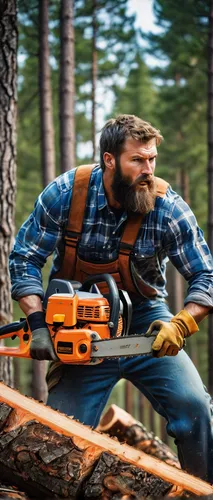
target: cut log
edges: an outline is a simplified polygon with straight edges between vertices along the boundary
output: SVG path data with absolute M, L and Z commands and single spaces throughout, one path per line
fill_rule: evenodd
M 151 432 L 147 431 L 146 427 L 124 410 L 113 404 L 109 408 L 105 414 L 103 415 L 97 428 L 98 431 L 107 433 L 111 436 L 116 436 L 120 442 L 125 442 L 129 445 L 143 451 L 148 454 L 156 457 L 163 461 L 180 469 L 180 464 L 177 455 L 162 441 Z
M 113 499 L 126 497 L 141 499 L 150 496 L 165 497 L 170 490 L 172 485 L 177 485 L 199 496 L 213 494 L 213 488 L 207 483 L 142 452 L 96 431 L 32 399 L 26 397 L 14 390 L 0 383 L 0 480 L 15 484 L 31 497 L 52 498 Z

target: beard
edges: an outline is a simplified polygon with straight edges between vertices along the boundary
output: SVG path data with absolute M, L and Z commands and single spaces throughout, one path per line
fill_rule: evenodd
M 156 185 L 155 181 L 151 175 L 147 174 L 141 174 L 133 183 L 130 176 L 123 176 L 121 169 L 120 160 L 116 158 L 116 167 L 114 177 L 111 186 L 115 200 L 122 206 L 120 207 L 124 209 L 128 212 L 133 212 L 142 214 L 146 214 L 153 210 L 155 204 L 156 194 Z M 141 181 L 145 183 L 145 185 L 140 185 Z

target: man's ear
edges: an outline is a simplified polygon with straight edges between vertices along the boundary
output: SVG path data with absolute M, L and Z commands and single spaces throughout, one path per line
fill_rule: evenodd
M 106 168 L 110 168 L 108 169 L 114 170 L 115 168 L 115 160 L 114 156 L 110 153 L 106 152 L 103 154 L 103 158 Z

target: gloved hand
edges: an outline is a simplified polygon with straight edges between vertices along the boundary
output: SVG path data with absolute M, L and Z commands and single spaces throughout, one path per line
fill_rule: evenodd
M 184 339 L 199 330 L 197 323 L 188 311 L 186 309 L 182 310 L 169 321 L 171 322 L 166 322 L 159 320 L 154 321 L 150 326 L 147 332 L 146 331 L 146 336 L 150 336 L 154 330 L 159 330 L 159 331 L 153 344 L 152 347 L 156 357 L 171 356 L 176 356 L 185 343 Z
M 32 334 L 32 338 L 30 348 L 30 354 L 32 358 L 40 360 L 59 360 L 55 353 L 53 345 L 50 334 L 45 321 L 45 315 L 43 311 L 38 311 L 29 315 L 27 318 L 28 323 Z

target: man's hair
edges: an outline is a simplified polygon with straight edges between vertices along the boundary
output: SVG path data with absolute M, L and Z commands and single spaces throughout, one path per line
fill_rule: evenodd
M 160 133 L 160 131 L 155 128 L 149 123 L 134 115 L 123 114 L 118 116 L 115 118 L 109 119 L 104 126 L 101 132 L 100 141 L 100 164 L 104 172 L 105 166 L 103 158 L 104 153 L 109 152 L 118 159 L 124 148 L 124 144 L 127 139 L 130 138 L 143 142 L 147 142 L 154 138 L 156 139 L 156 143 L 157 147 L 162 141 L 163 137 Z

